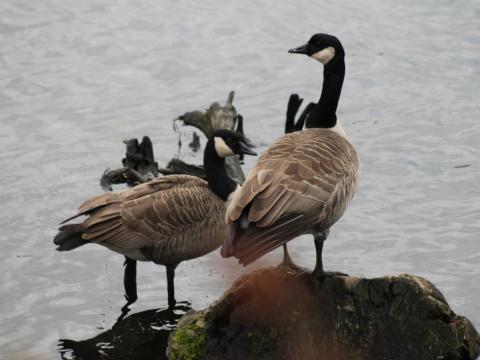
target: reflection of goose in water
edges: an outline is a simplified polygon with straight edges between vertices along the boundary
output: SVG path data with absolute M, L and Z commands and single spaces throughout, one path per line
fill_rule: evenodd
M 175 307 L 167 309 L 154 309 L 140 312 L 131 315 L 114 324 L 112 328 L 90 339 L 77 341 L 66 339 L 59 339 L 59 352 L 62 359 L 95 360 L 107 359 L 124 360 L 146 359 L 153 360 L 166 360 L 166 350 L 170 333 L 175 329 L 178 321 L 185 313 L 191 309 L 189 302 L 178 302 Z

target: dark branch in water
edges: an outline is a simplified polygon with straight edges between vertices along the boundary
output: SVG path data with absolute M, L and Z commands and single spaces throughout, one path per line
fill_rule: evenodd
M 228 96 L 225 106 L 221 106 L 216 102 L 212 103 L 208 109 L 205 112 L 199 111 L 188 112 L 178 117 L 178 119 L 183 121 L 185 125 L 194 126 L 203 132 L 207 138 L 217 129 L 224 129 L 233 130 L 236 122 L 237 113 L 235 108 L 233 105 L 234 91 L 231 91 Z
M 180 174 L 187 174 L 199 177 L 206 180 L 205 172 L 203 166 L 189 164 L 177 158 L 171 159 L 166 168 L 160 168 L 159 170 L 163 175 Z
M 291 94 L 288 102 L 286 116 L 285 129 L 285 133 L 288 133 L 296 131 L 302 130 L 306 119 L 308 115 L 312 109 L 316 104 L 312 102 L 307 105 L 298 119 L 295 123 L 295 118 L 302 103 L 303 99 L 296 94 Z
M 140 144 L 137 139 L 131 139 L 123 141 L 126 146 L 126 151 L 125 158 L 122 159 L 123 168 L 112 170 L 107 169 L 104 173 L 100 180 L 100 184 L 105 191 L 112 191 L 112 184 L 120 184 L 125 183 L 130 186 L 133 186 L 150 180 L 159 175 L 159 170 L 158 165 L 154 159 L 153 145 L 149 137 L 144 136 Z
M 193 131 L 192 141 L 193 142 L 189 143 L 189 147 L 191 148 L 193 152 L 198 152 L 201 146 L 200 142 L 200 138 L 195 131 L 194 133 Z
M 111 192 L 113 184 L 121 184 L 125 183 L 129 186 L 133 186 L 150 180 L 160 174 L 166 175 L 177 174 L 186 174 L 200 177 L 205 179 L 205 175 L 203 167 L 186 163 L 180 159 L 174 158 L 169 162 L 165 168 L 159 168 L 157 162 L 155 162 L 152 142 L 148 136 L 145 136 L 140 144 L 137 139 L 132 139 L 124 141 L 126 148 L 126 154 L 124 159 L 122 160 L 123 168 L 111 170 L 107 169 L 101 178 L 100 183 L 103 189 Z M 226 129 L 233 130 L 237 122 L 237 119 L 240 119 L 237 129 L 245 138 L 243 131 L 243 118 L 237 114 L 236 110 L 232 103 L 235 93 L 231 91 L 228 96 L 225 106 L 220 106 L 217 102 L 213 103 L 205 112 L 199 111 L 188 112 L 177 118 L 183 121 L 183 125 L 188 125 L 196 127 L 208 137 L 217 129 Z M 226 159 L 227 171 L 230 176 L 238 183 L 243 183 L 245 177 L 241 167 L 239 158 L 235 156 Z M 200 148 L 200 138 L 195 132 L 192 141 L 189 145 L 195 153 Z

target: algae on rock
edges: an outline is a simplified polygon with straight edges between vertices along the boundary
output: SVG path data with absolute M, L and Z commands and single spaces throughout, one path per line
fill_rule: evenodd
M 199 359 L 204 356 L 206 339 L 205 326 L 205 322 L 201 316 L 198 316 L 201 312 L 186 314 L 179 323 L 177 329 L 171 336 L 169 340 L 169 345 L 167 353 L 170 360 L 190 360 Z

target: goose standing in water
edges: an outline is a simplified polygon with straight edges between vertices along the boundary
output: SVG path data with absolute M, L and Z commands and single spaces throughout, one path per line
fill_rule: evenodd
M 240 190 L 235 193 L 226 213 L 226 221 L 230 226 L 230 233 L 221 250 L 223 257 L 236 256 L 241 264 L 247 265 L 269 252 L 298 236 L 307 233 L 313 233 L 317 258 L 313 275 L 320 278 L 328 275 L 323 271 L 322 254 L 323 242 L 327 238 L 330 227 L 343 215 L 356 190 L 360 166 L 358 156 L 337 119 L 336 112 L 345 74 L 344 50 L 340 42 L 336 37 L 326 34 L 316 34 L 304 45 L 288 51 L 291 53 L 304 54 L 324 64 L 324 80 L 320 99 L 307 117 L 304 130 L 286 134 L 275 141 L 260 158 Z
M 70 224 L 61 226 L 54 240 L 58 251 L 69 251 L 88 243 L 96 243 L 126 256 L 125 287 L 127 300 L 130 304 L 137 299 L 135 278 L 136 274 L 136 261 L 149 261 L 166 266 L 167 273 L 168 302 L 170 307 L 175 306 L 174 289 L 174 270 L 180 262 L 202 256 L 218 248 L 223 242 L 229 229 L 224 221 L 227 199 L 238 186 L 227 174 L 225 167 L 225 157 L 237 154 L 256 155 L 245 143 L 241 136 L 229 130 L 216 130 L 207 142 L 204 153 L 204 164 L 207 181 L 188 175 L 177 175 L 163 176 L 121 192 L 103 194 L 87 201 L 80 206 L 78 214 L 66 220 L 62 224 L 82 215 L 88 216 L 82 223 Z

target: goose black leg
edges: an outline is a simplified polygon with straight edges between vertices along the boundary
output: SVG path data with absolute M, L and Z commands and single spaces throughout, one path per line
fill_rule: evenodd
M 325 232 L 314 233 L 314 240 L 316 252 L 316 264 L 312 274 L 315 277 L 320 278 L 324 277 L 323 263 L 322 258 L 323 244 L 326 239 L 328 235 L 328 230 L 325 234 Z
M 167 280 L 168 300 L 168 304 L 169 308 L 171 308 L 175 306 L 176 302 L 174 292 L 174 281 L 175 271 L 176 265 L 168 265 L 166 266 Z
M 318 279 L 322 279 L 326 277 L 339 276 L 348 276 L 347 274 L 339 272 L 325 272 L 323 269 L 323 265 L 322 256 L 323 246 L 324 242 L 328 236 L 330 230 L 327 230 L 323 232 L 314 233 L 314 239 L 316 251 L 316 265 L 313 271 L 312 275 Z
M 125 268 L 124 275 L 124 279 L 125 297 L 127 301 L 127 305 L 134 303 L 137 299 L 136 271 L 136 260 L 131 259 L 125 256 L 125 260 L 124 264 Z

